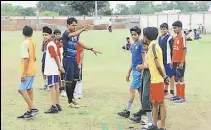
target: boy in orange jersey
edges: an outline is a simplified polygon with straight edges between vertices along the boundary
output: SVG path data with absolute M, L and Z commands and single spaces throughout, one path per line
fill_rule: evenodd
M 153 112 L 153 116 L 152 125 L 146 130 L 158 130 L 157 123 L 158 108 L 160 105 L 161 113 L 161 126 L 159 130 L 165 130 L 166 109 L 166 107 L 164 99 L 164 82 L 167 86 L 169 84 L 169 80 L 167 74 L 166 76 L 163 63 L 163 59 L 162 50 L 159 45 L 154 41 L 157 39 L 158 35 L 158 29 L 154 27 L 148 27 L 143 30 L 143 37 L 144 43 L 148 44 L 148 50 L 147 54 L 148 60 L 149 70 L 151 75 L 150 94 L 150 99 L 152 103 L 153 107 L 152 112 Z
M 187 50 L 186 45 L 186 40 L 185 35 L 182 34 L 182 23 L 179 21 L 177 21 L 172 24 L 174 31 L 176 34 L 176 36 L 174 38 L 173 51 L 172 62 L 171 66 L 173 69 L 173 73 L 175 78 L 176 90 L 176 96 L 172 97 L 170 100 L 175 102 L 178 103 L 182 103 L 186 101 L 185 96 L 185 85 L 184 81 L 185 63 L 185 58 Z
M 38 114 L 38 109 L 36 109 L 33 103 L 33 84 L 35 76 L 36 70 L 36 45 L 34 41 L 32 40 L 33 30 L 30 26 L 26 26 L 23 28 L 23 32 L 22 32 L 25 38 L 21 45 L 21 82 L 18 91 L 22 96 L 28 105 L 28 111 L 26 112 L 22 115 L 16 118 L 30 118 Z
M 61 36 L 61 31 L 59 29 L 55 29 L 53 33 L 54 35 L 54 42 L 56 43 L 57 47 L 57 52 L 60 59 L 62 65 L 62 57 L 63 59 L 62 55 L 63 47 Z M 66 97 L 65 87 L 65 83 L 63 79 L 64 75 L 64 73 L 60 73 L 59 78 L 59 83 L 60 89 L 59 87 L 61 96 Z

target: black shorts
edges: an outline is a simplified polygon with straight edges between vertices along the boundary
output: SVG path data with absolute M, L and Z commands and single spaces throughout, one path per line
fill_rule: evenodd
M 78 81 L 79 79 L 79 70 L 76 59 L 74 58 L 70 58 L 64 57 L 63 60 L 63 65 L 65 72 L 65 73 L 63 77 L 66 82 L 72 82 L 73 80 Z
M 173 62 L 173 67 L 172 71 L 174 76 L 177 78 L 183 78 L 184 77 L 185 69 L 186 66 L 184 62 L 183 69 L 179 69 L 176 67 L 179 67 L 180 63 L 178 62 Z

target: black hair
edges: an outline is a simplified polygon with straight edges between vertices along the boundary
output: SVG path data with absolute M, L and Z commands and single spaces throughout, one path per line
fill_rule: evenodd
M 54 34 L 55 34 L 59 33 L 61 36 L 61 31 L 59 29 L 55 29 L 53 33 Z
M 196 31 L 196 29 L 193 30 Z
M 139 27 L 135 26 L 130 29 L 130 34 L 132 31 L 136 32 L 139 36 L 141 33 L 141 29 Z
M 181 27 L 182 29 L 182 22 L 181 21 L 177 21 L 173 23 L 172 26 Z
M 160 28 L 167 28 L 168 30 L 168 24 L 166 23 L 162 23 L 160 26 Z
M 25 36 L 30 37 L 32 36 L 33 32 L 33 31 L 32 27 L 28 26 L 24 26 L 22 34 Z
M 158 35 L 158 29 L 155 27 L 146 27 L 145 29 L 144 27 L 143 34 L 143 35 L 147 37 L 150 41 L 155 40 L 157 39 Z
M 126 36 L 126 40 L 129 40 L 131 38 L 127 37 Z
M 69 25 L 73 23 L 74 22 L 78 23 L 77 22 L 77 19 L 73 17 L 67 19 L 67 24 L 69 24 Z

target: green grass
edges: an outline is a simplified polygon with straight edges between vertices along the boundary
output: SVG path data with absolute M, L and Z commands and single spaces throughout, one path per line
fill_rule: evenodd
M 82 34 L 81 38 L 84 43 L 91 47 L 101 50 L 104 54 L 96 56 L 89 51 L 85 51 L 83 74 L 83 88 L 84 98 L 78 101 L 82 107 L 79 109 L 72 109 L 67 107 L 67 99 L 62 97 L 60 98 L 63 111 L 55 115 L 45 115 L 44 112 L 50 105 L 50 95 L 48 91 L 40 91 L 38 89 L 42 83 L 41 69 L 41 58 L 42 54 L 40 50 L 42 41 L 42 37 L 41 32 L 34 32 L 33 38 L 37 44 L 37 71 L 34 89 L 34 103 L 40 111 L 40 113 L 34 120 L 19 120 L 15 118 L 26 111 L 27 107 L 22 97 L 18 94 L 17 89 L 19 85 L 20 43 L 24 39 L 21 32 L 2 32 L 1 39 L 1 76 L 2 74 L 1 81 L 1 118 L 2 130 L 70 130 L 102 130 L 103 124 L 108 124 L 108 130 L 117 130 L 119 124 L 123 124 L 123 129 L 126 130 L 132 126 L 137 130 L 139 130 L 140 126 L 139 124 L 135 124 L 129 120 L 118 117 L 116 113 L 125 108 L 128 101 L 129 93 L 129 83 L 126 83 L 125 78 L 129 66 L 131 62 L 130 53 L 122 50 L 121 47 L 129 33 L 127 30 L 115 30 L 112 34 L 107 31 L 92 31 Z M 205 35 L 201 40 L 190 42 L 188 42 L 187 67 L 185 74 L 187 102 L 183 104 L 174 104 L 170 102 L 167 102 L 167 119 L 166 124 L 168 130 L 198 130 L 209 129 L 209 124 L 211 121 L 211 104 L 210 95 L 211 87 L 210 83 L 211 63 L 211 35 Z M 140 105 L 137 93 L 136 95 L 136 99 L 132 108 L 132 112 L 136 112 L 139 108 Z

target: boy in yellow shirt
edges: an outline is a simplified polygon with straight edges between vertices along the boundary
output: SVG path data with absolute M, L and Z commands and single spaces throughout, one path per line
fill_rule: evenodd
M 33 103 L 33 84 L 35 76 L 36 70 L 36 46 L 34 41 L 32 40 L 33 30 L 30 26 L 26 26 L 23 28 L 23 32 L 22 32 L 25 38 L 21 45 L 21 68 L 20 66 L 21 82 L 18 91 L 21 94 L 28 105 L 28 111 L 26 112 L 22 115 L 16 118 L 30 118 L 38 114 L 38 109 L 36 109 Z

